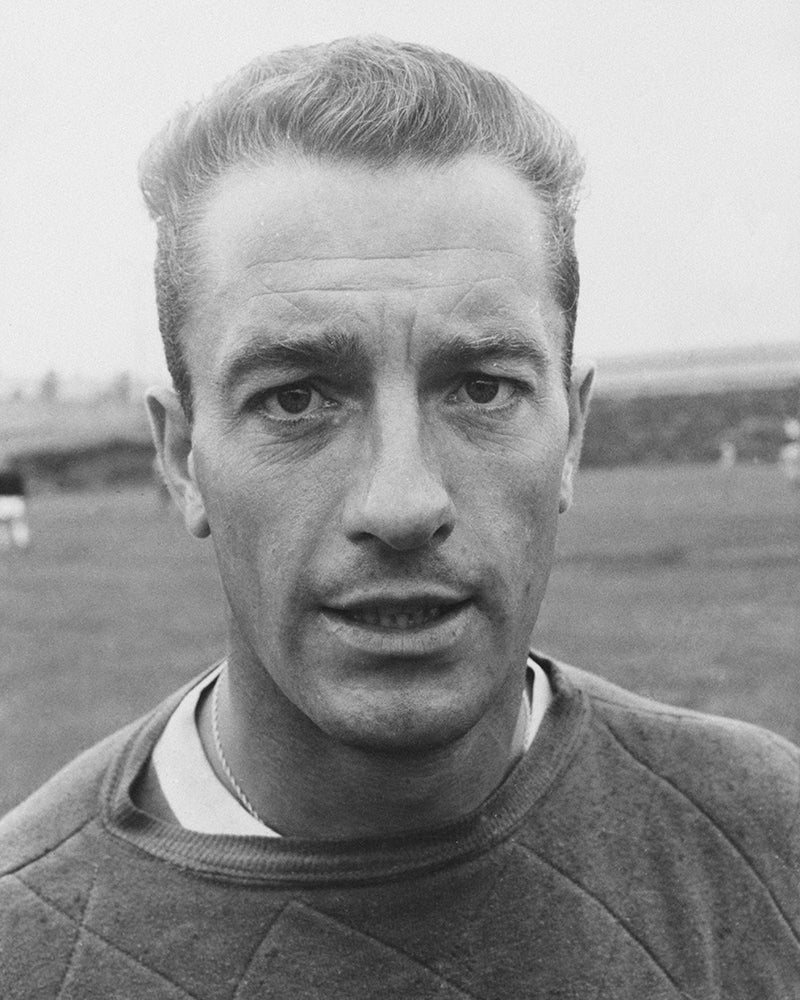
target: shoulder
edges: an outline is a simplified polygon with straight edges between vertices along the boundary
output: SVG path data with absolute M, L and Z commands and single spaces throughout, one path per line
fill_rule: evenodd
M 121 866 L 110 863 L 108 837 L 101 819 L 106 775 L 119 759 L 135 727 L 130 726 L 108 738 L 74 760 L 0 821 L 0 992 L 4 996 L 34 996 L 27 992 L 18 992 L 22 984 L 36 984 L 35 996 L 55 997 L 67 977 L 96 882 L 102 869 L 122 872 Z
M 213 669 L 215 665 L 185 684 L 143 717 L 131 723 L 84 752 L 55 775 L 36 792 L 0 820 L 0 877 L 25 866 L 63 844 L 102 815 L 109 803 L 111 778 L 124 769 L 132 782 L 136 781 L 169 717 L 186 693 Z
M 100 742 L 72 761 L 29 797 L 0 820 L 0 877 L 12 873 L 53 852 L 100 819 L 111 806 L 111 786 L 123 771 L 132 783 L 136 782 L 164 726 L 177 705 L 190 689 L 216 668 L 215 664 L 174 692 L 148 713 Z
M 580 692 L 589 704 L 593 751 L 604 757 L 608 767 L 639 777 L 640 782 L 650 784 L 661 800 L 669 799 L 705 816 L 725 837 L 737 843 L 765 849 L 800 862 L 800 749 L 777 734 L 747 723 L 662 704 L 634 694 L 589 673 L 564 664 L 549 663 L 555 684 L 562 683 Z
M 657 764 L 664 769 L 685 770 L 690 763 L 702 761 L 708 765 L 715 765 L 714 774 L 718 778 L 728 770 L 742 767 L 758 779 L 784 776 L 794 788 L 799 780 L 800 748 L 778 735 L 760 727 L 738 720 L 711 715 L 658 702 L 632 693 L 597 676 L 569 665 L 557 663 L 554 668 L 587 697 L 597 718 L 631 754 L 641 757 L 643 764 Z
M 115 759 L 136 727 L 131 725 L 107 738 L 82 754 L 66 766 L 29 797 L 0 820 L 0 876 L 16 871 L 53 850 L 70 838 L 98 816 L 101 806 L 101 785 L 110 763 Z

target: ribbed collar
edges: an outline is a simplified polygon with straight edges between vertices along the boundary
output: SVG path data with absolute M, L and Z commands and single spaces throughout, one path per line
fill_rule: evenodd
M 158 736 L 189 685 L 165 701 L 144 722 L 111 762 L 102 787 L 102 820 L 109 832 L 151 855 L 206 876 L 240 882 L 279 885 L 365 883 L 390 880 L 443 867 L 478 856 L 509 836 L 537 801 L 546 794 L 573 757 L 587 728 L 588 704 L 584 694 L 575 688 L 554 662 L 535 653 L 535 658 L 549 676 L 554 698 L 533 745 L 498 788 L 476 810 L 446 825 L 393 837 L 328 840 L 203 834 L 164 822 L 138 809 L 130 792 L 147 763 Z

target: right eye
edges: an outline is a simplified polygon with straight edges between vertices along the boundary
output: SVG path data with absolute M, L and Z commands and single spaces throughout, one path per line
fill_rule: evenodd
M 307 417 L 325 408 L 335 405 L 332 400 L 327 399 L 313 386 L 307 382 L 299 382 L 261 392 L 254 396 L 249 403 L 249 408 L 264 414 L 272 419 L 290 422 L 294 419 Z

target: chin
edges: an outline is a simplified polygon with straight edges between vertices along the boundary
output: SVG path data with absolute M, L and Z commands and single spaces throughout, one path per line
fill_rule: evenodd
M 466 706 L 449 704 L 432 704 L 429 699 L 424 705 L 362 705 L 359 711 L 338 713 L 321 721 L 321 728 L 342 744 L 368 752 L 389 755 L 412 755 L 432 753 L 443 750 L 455 744 L 472 730 L 484 713 L 475 706 L 471 712 Z

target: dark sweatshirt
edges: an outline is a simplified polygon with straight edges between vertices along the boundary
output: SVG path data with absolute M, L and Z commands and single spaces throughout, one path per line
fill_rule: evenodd
M 555 697 L 529 752 L 479 810 L 446 826 L 392 839 L 325 841 L 201 835 L 152 818 L 135 806 L 136 782 L 181 691 L 147 717 L 84 754 L 0 823 L 0 994 L 3 1000 L 187 1000 L 377 1000 L 510 998 L 790 1000 L 800 997 L 800 750 L 775 735 L 738 722 L 713 718 L 643 700 L 588 674 L 538 658 L 551 679 Z

